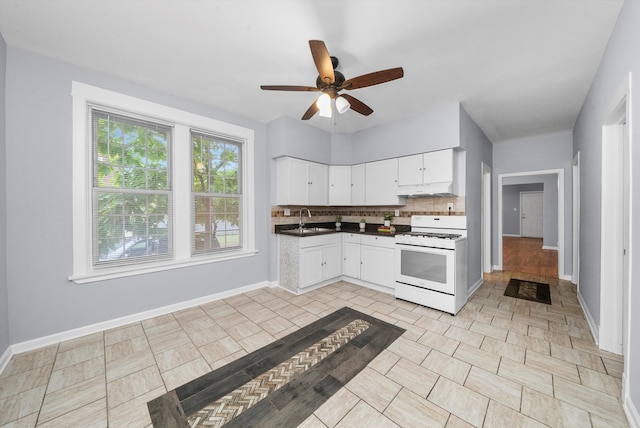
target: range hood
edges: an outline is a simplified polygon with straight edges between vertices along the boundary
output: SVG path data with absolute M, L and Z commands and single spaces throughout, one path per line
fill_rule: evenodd
M 414 197 L 425 196 L 451 196 L 455 195 L 454 184 L 453 182 L 440 182 L 436 183 L 430 183 L 419 185 L 398 186 L 397 195 L 402 196 Z

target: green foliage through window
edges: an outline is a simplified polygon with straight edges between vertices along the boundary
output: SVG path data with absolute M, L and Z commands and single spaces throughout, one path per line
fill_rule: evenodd
M 222 249 L 237 248 L 241 246 L 241 229 L 240 225 L 241 209 L 241 182 L 240 178 L 241 152 L 241 143 L 196 132 L 192 132 L 193 168 L 193 245 L 192 250 L 194 254 L 211 252 Z
M 94 232 L 94 265 L 109 264 L 148 259 L 171 257 L 171 191 L 169 159 L 172 130 L 169 126 L 103 111 L 92 109 L 93 174 Z

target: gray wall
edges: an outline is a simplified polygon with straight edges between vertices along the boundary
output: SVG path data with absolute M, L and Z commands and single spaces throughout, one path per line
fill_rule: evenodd
M 91 71 L 8 46 L 6 72 L 6 186 L 7 246 L 12 249 L 7 254 L 7 284 L 9 300 L 8 322 L 12 344 L 153 309 L 268 280 L 269 203 L 268 198 L 266 136 L 266 126 L 261 124 Z M 71 80 L 78 81 L 249 128 L 255 129 L 255 173 L 256 245 L 259 252 L 254 257 L 79 285 L 67 280 L 72 271 L 72 153 Z
M 5 42 L 0 34 L 0 356 L 2 356 L 11 343 L 10 341 L 8 307 L 8 293 L 6 269 L 6 257 L 7 253 L 6 238 L 6 206 L 6 151 L 5 100 L 6 62 L 7 47 Z
M 595 323 L 600 325 L 600 270 L 601 156 L 601 143 L 602 127 L 616 94 L 630 72 L 634 81 L 631 94 L 632 103 L 637 104 L 632 108 L 631 127 L 630 131 L 632 150 L 630 162 L 632 166 L 632 211 L 637 214 L 631 218 L 632 225 L 630 262 L 632 290 L 630 298 L 630 341 L 625 358 L 625 364 L 628 374 L 630 403 L 636 412 L 640 411 L 640 296 L 638 290 L 638 279 L 640 275 L 640 226 L 637 215 L 640 211 L 640 176 L 637 172 L 640 167 L 640 152 L 637 148 L 637 142 L 640 137 L 640 111 L 637 107 L 640 97 L 640 87 L 637 82 L 640 71 L 640 51 L 637 44 L 640 39 L 640 2 L 633 0 L 624 3 L 593 83 L 575 125 L 573 134 L 574 140 L 573 153 L 580 152 L 581 169 L 580 186 L 581 192 L 580 227 L 580 293 Z
M 354 164 L 449 148 L 460 147 L 459 107 L 459 103 L 450 103 L 396 121 L 357 132 L 351 135 L 352 147 L 352 156 L 351 163 Z M 337 163 L 342 163 L 340 159 L 336 156 Z
M 520 205 L 520 193 L 525 192 L 544 191 L 544 185 L 541 183 L 531 183 L 533 184 L 510 185 L 503 185 L 503 196 L 502 200 L 503 206 L 503 235 L 511 235 L 520 236 L 521 232 L 520 228 L 521 224 Z
M 564 169 L 564 272 L 558 272 L 562 276 L 571 276 L 572 272 L 572 173 L 572 133 L 568 131 L 511 140 L 494 144 L 493 149 L 493 194 L 497 196 L 498 188 L 498 174 L 530 172 L 557 169 Z M 494 215 L 492 226 L 493 230 L 493 243 L 498 242 L 498 217 Z M 493 245 L 493 265 L 498 264 L 498 247 Z M 492 203 L 492 213 L 498 213 L 498 198 L 494 197 Z
M 513 176 L 504 178 L 503 183 L 503 198 L 504 196 L 504 185 L 535 183 L 541 183 L 544 191 L 543 200 L 543 245 L 553 247 L 558 247 L 558 179 L 557 174 L 543 174 L 541 175 Z M 565 195 L 565 199 L 571 200 L 571 196 Z M 504 230 L 504 217 L 503 220 L 503 233 L 507 233 Z M 504 199 L 503 201 L 503 212 L 504 210 Z M 565 243 L 565 247 L 570 244 Z
M 493 145 L 479 127 L 467 113 L 462 106 L 459 106 L 459 125 L 460 145 L 465 151 L 465 174 L 465 212 L 467 217 L 468 249 L 468 258 L 467 262 L 468 268 L 468 287 L 472 287 L 482 279 L 482 241 L 482 170 L 482 162 L 492 168 L 493 162 Z

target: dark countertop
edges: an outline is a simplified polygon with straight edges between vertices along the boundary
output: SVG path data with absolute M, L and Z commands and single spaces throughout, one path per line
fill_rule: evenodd
M 377 229 L 382 224 L 371 224 L 367 223 L 364 231 L 359 230 L 359 223 L 348 223 L 342 222 L 340 230 L 336 230 L 334 222 L 324 222 L 320 223 L 305 223 L 305 228 L 320 228 L 326 230 L 309 232 L 302 234 L 286 232 L 288 230 L 298 229 L 298 225 L 294 224 L 280 225 L 275 225 L 275 234 L 284 234 L 288 236 L 295 236 L 299 237 L 312 236 L 316 236 L 325 234 L 340 233 L 352 233 L 356 234 L 377 236 L 394 237 L 395 233 L 378 232 Z M 403 232 L 411 230 L 409 225 L 394 225 L 396 232 Z

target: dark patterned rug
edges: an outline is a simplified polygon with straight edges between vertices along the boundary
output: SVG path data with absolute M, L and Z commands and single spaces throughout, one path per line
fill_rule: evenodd
M 350 380 L 381 352 L 401 335 L 406 330 L 349 308 L 345 307 L 229 364 L 169 392 L 147 403 L 154 428 L 179 427 L 253 427 L 257 426 L 282 427 L 297 426 L 313 413 L 316 409 Z
M 505 296 L 513 297 L 521 299 L 543 303 L 551 305 L 551 301 L 549 284 L 528 281 L 511 278 L 504 293 Z

